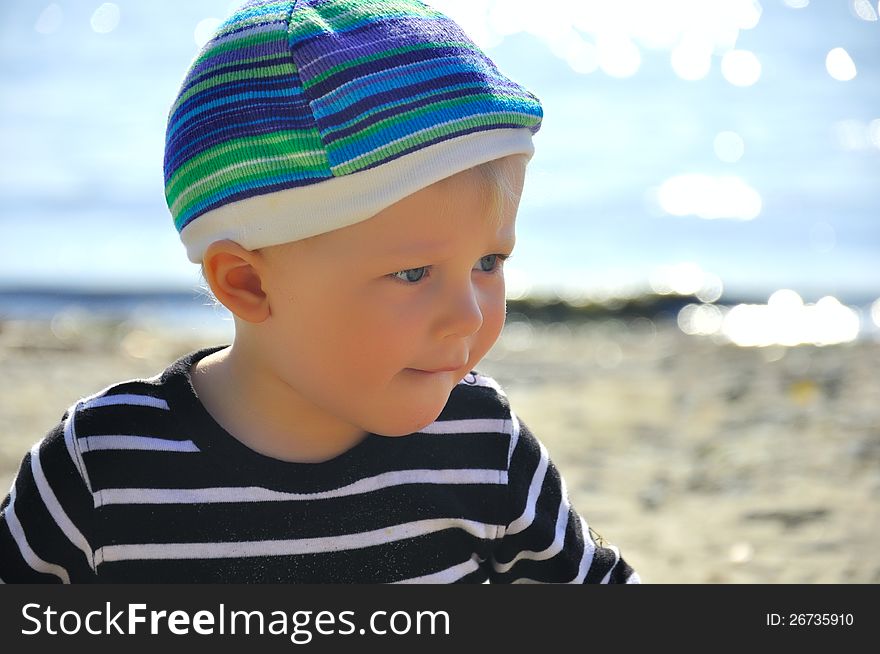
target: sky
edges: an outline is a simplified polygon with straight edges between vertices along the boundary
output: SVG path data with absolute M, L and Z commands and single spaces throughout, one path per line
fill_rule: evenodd
M 860 303 L 880 296 L 880 27 L 878 2 L 865 0 L 548 0 L 438 0 L 432 4 L 454 17 L 506 74 L 539 95 L 545 111 L 518 218 L 518 247 L 507 268 L 511 296 L 550 292 L 569 297 L 602 297 L 670 289 L 766 298 L 785 288 L 812 302 L 829 295 Z M 115 2 L 5 0 L 0 11 L 0 226 L 7 235 L 0 243 L 0 285 L 69 288 L 188 288 L 198 283 L 197 269 L 185 259 L 164 203 L 161 163 L 166 115 L 187 65 L 233 3 L 214 0 Z

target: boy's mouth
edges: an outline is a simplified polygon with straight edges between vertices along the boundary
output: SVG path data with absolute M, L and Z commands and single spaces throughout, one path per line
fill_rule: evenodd
M 410 368 L 409 370 L 420 373 L 427 374 L 433 374 L 445 372 L 453 372 L 460 369 L 460 365 L 455 367 L 451 367 L 432 369 L 422 369 Z

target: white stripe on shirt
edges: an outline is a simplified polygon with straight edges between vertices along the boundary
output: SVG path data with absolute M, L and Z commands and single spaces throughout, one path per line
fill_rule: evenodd
M 100 435 L 87 437 L 79 440 L 82 453 L 100 450 L 133 450 L 179 452 L 201 452 L 194 442 L 190 440 L 179 440 L 129 435 Z
M 590 568 L 595 554 L 596 546 L 590 534 L 589 527 L 586 521 L 580 516 L 580 523 L 584 548 L 580 563 L 578 572 L 574 579 L 568 583 L 577 584 L 583 584 Z
M 70 584 L 69 573 L 61 566 L 47 562 L 37 555 L 30 546 L 21 524 L 17 517 L 15 510 L 15 503 L 16 495 L 14 486 L 10 495 L 10 500 L 5 512 L 7 525 L 10 533 L 16 543 L 25 562 L 34 570 L 41 573 L 51 574 L 57 577 L 65 584 Z
M 68 410 L 68 414 L 64 424 L 64 438 L 65 444 L 68 454 L 75 465 L 89 492 L 92 492 L 92 487 L 88 473 L 78 446 L 75 425 L 75 416 L 81 404 L 77 403 Z
M 518 442 L 520 434 L 520 423 L 518 418 L 512 409 L 510 413 L 511 417 L 510 423 L 511 427 L 511 436 L 508 447 L 507 467 L 509 470 L 512 461 L 513 453 Z
M 510 421 L 503 419 L 464 419 L 462 420 L 447 420 L 434 422 L 419 431 L 419 433 L 432 434 L 486 433 L 494 433 L 505 434 L 509 433 L 508 425 Z
M 619 561 L 620 557 L 619 549 L 613 545 L 609 545 L 607 549 L 610 549 L 614 554 L 614 562 L 606 574 L 603 578 L 600 583 L 603 584 L 608 584 L 612 573 L 616 567 Z
M 104 546 L 96 552 L 96 558 L 102 562 L 132 560 L 157 559 L 209 559 L 310 554 L 360 549 L 425 535 L 453 528 L 462 530 L 481 538 L 490 538 L 498 526 L 468 520 L 443 518 L 405 523 L 371 531 L 322 537 L 285 540 L 242 541 L 194 543 L 129 544 Z
M 261 487 L 243 487 L 181 488 L 111 488 L 102 490 L 97 499 L 101 506 L 116 504 L 209 504 L 213 503 L 307 501 L 336 498 L 369 493 L 386 488 L 409 484 L 507 484 L 507 475 L 506 471 L 471 469 L 449 469 L 445 470 L 410 470 L 394 471 L 370 477 L 336 489 L 312 493 L 295 493 L 276 491 Z
M 31 448 L 31 469 L 41 500 L 58 526 L 73 545 L 83 552 L 90 568 L 94 571 L 95 567 L 92 558 L 92 550 L 86 539 L 69 517 L 62 507 L 44 474 L 39 456 L 39 442 Z
M 540 561 L 550 559 L 561 551 L 564 545 L 565 535 L 571 511 L 564 483 L 562 481 L 561 497 L 555 525 L 554 540 L 548 547 L 540 551 L 522 550 L 512 559 L 506 563 L 493 562 L 494 569 L 499 573 L 507 573 L 520 560 L 529 560 Z
M 549 455 L 543 443 L 540 443 L 540 460 L 530 483 L 526 505 L 522 514 L 507 526 L 505 534 L 515 534 L 524 530 L 530 526 L 535 518 L 537 502 L 541 491 L 549 464 Z
M 131 406 L 143 406 L 166 410 L 170 410 L 167 402 L 163 399 L 147 395 L 137 394 L 117 394 L 96 397 L 83 402 L 81 406 L 85 409 L 122 405 Z
M 417 577 L 394 582 L 396 584 L 429 584 L 452 583 L 479 569 L 481 560 L 475 553 L 470 559 L 441 571 L 436 572 Z

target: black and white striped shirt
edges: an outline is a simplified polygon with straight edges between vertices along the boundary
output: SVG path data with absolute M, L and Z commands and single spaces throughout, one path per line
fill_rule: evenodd
M 565 582 L 639 582 L 638 576 L 613 547 L 599 538 L 569 504 L 564 484 L 545 449 L 511 410 L 503 392 L 492 379 L 472 372 L 455 387 L 439 419 L 421 431 L 399 439 L 370 435 L 344 454 L 324 463 L 287 463 L 253 452 L 222 429 L 199 402 L 191 384 L 190 367 L 214 348 L 185 356 L 154 379 L 123 382 L 76 403 L 51 432 L 26 455 L 9 495 L 0 508 L 0 579 L 6 582 L 330 583 Z

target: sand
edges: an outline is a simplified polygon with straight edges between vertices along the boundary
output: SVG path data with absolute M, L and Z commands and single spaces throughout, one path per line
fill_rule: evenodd
M 823 347 L 743 348 L 681 333 L 674 325 L 642 319 L 544 325 L 515 320 L 479 367 L 504 385 L 516 413 L 546 445 L 566 480 L 572 502 L 596 530 L 616 545 L 648 583 L 880 583 L 880 342 L 866 341 Z M 216 342 L 117 322 L 59 321 L 54 324 L 10 321 L 0 324 L 0 479 L 7 489 L 23 456 L 77 398 L 124 379 L 153 375 L 184 352 Z

